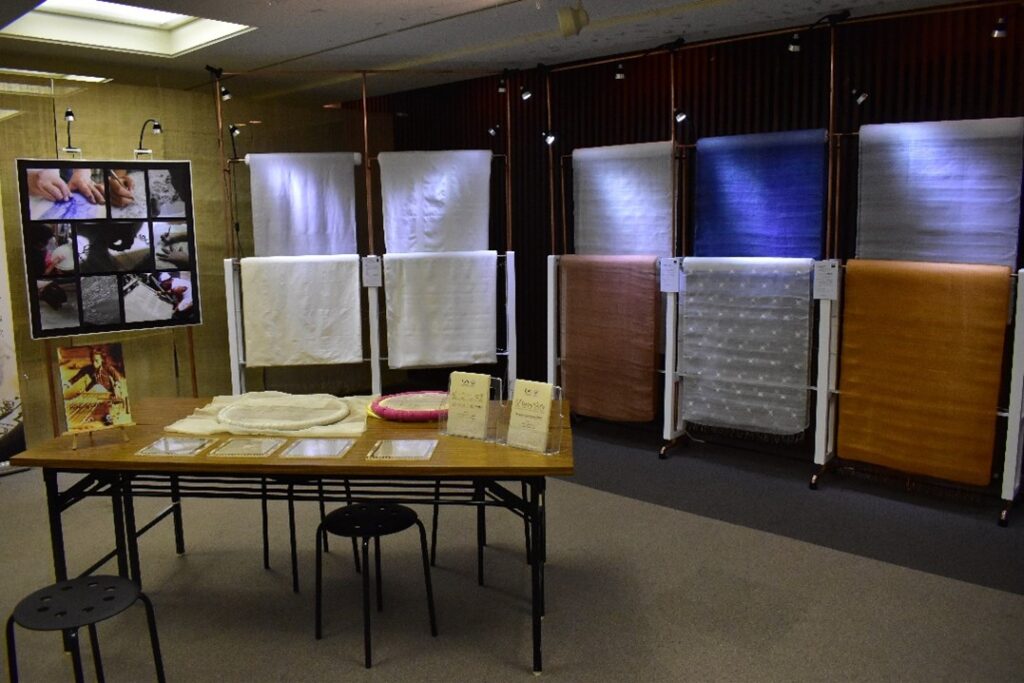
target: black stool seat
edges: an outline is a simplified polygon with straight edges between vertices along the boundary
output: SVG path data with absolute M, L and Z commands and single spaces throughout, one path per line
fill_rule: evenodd
M 47 631 L 77 628 L 105 620 L 120 613 L 135 603 L 140 593 L 138 586 L 130 580 L 116 576 L 87 576 L 57 583 L 36 591 L 19 602 L 13 613 L 14 622 L 30 630 Z
M 333 511 L 326 516 L 322 525 L 325 532 L 344 537 L 376 537 L 388 535 L 403 531 L 415 525 L 419 516 L 410 508 L 396 504 L 366 503 L 356 503 Z
M 322 558 L 321 549 L 328 534 L 352 538 L 354 545 L 357 538 L 361 540 L 362 554 L 364 637 L 364 661 L 366 669 L 372 666 L 370 620 L 370 583 L 369 540 L 374 540 L 377 599 L 377 611 L 383 610 L 383 598 L 381 576 L 380 538 L 403 531 L 413 526 L 418 527 L 427 598 L 428 613 L 431 635 L 437 637 L 437 629 L 432 590 L 425 528 L 414 510 L 397 503 L 352 503 L 333 511 L 325 517 L 317 529 L 316 562 L 315 635 L 318 640 L 322 637 Z
M 5 631 L 9 679 L 13 683 L 19 680 L 16 654 L 15 625 L 38 631 L 60 631 L 64 634 L 65 644 L 71 654 L 75 682 L 84 681 L 78 634 L 79 629 L 84 626 L 88 628 L 97 682 L 105 681 L 97 633 L 96 624 L 120 613 L 140 600 L 144 605 L 158 683 L 164 683 L 165 679 L 153 607 L 148 597 L 130 580 L 117 576 L 93 575 L 59 582 L 36 591 L 20 601 L 6 622 Z

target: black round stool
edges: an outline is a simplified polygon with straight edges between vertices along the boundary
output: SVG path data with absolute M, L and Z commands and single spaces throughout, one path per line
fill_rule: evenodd
M 424 570 L 431 635 L 437 637 L 437 630 L 425 529 L 414 510 L 401 505 L 385 503 L 355 503 L 333 511 L 327 515 L 317 528 L 316 559 L 316 574 L 315 635 L 318 640 L 322 638 L 322 548 L 328 534 L 355 539 L 362 538 L 362 565 L 365 667 L 370 668 L 372 664 L 371 654 L 369 564 L 369 539 L 374 539 L 377 605 L 378 611 L 383 610 L 380 550 L 380 537 L 400 532 L 415 525 L 419 528 L 422 560 Z
M 77 632 L 83 625 L 88 627 L 97 680 L 105 681 L 95 625 L 122 612 L 140 599 L 145 607 L 158 682 L 164 683 L 165 679 L 152 603 L 133 581 L 117 576 L 92 575 L 60 582 L 36 591 L 18 603 L 6 624 L 6 641 L 10 680 L 14 683 L 18 682 L 14 629 L 15 623 L 27 629 L 41 631 L 63 631 L 70 648 L 76 683 L 84 680 Z

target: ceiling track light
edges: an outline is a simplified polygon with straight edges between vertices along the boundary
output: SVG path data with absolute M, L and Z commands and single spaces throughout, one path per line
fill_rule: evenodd
M 626 75 L 623 63 L 618 63 L 616 67 L 615 71 L 614 80 L 626 80 Z
M 559 30 L 563 38 L 567 38 L 578 35 L 584 27 L 588 25 L 590 20 L 588 13 L 583 7 L 582 0 L 578 0 L 574 6 L 558 8 L 557 17 L 559 26 Z
M 152 155 L 152 150 L 143 147 L 143 140 L 147 125 L 152 124 L 152 132 L 156 135 L 161 135 L 163 131 L 160 122 L 152 118 L 148 118 L 141 126 L 138 145 L 134 152 L 135 156 L 148 155 Z
M 507 90 L 505 78 L 501 78 L 498 82 L 497 92 L 500 94 L 504 94 Z
M 557 139 L 557 134 L 552 131 L 543 131 L 542 134 L 542 138 L 547 146 L 552 146 Z
M 801 53 L 800 33 L 793 33 L 789 41 L 787 48 L 790 53 Z
M 850 18 L 851 14 L 850 10 L 845 9 L 840 11 L 823 16 L 818 19 L 808 27 L 808 31 L 812 30 L 821 24 L 826 23 L 830 26 L 834 26 Z M 801 52 L 800 32 L 796 32 L 792 34 L 787 46 L 788 51 L 795 54 Z
M 498 124 L 494 124 L 488 128 L 487 133 L 492 137 L 496 137 L 500 131 L 502 125 Z
M 678 110 L 674 112 L 674 120 L 677 124 L 681 123 L 687 119 L 687 113 Z
M 997 21 L 991 35 L 994 38 L 1007 38 L 1007 22 L 1005 17 L 1000 17 Z
M 529 100 L 532 96 L 533 92 L 524 86 L 520 86 L 520 96 L 523 101 Z
M 221 85 L 219 89 L 220 97 L 222 101 L 227 101 L 232 99 L 232 94 L 225 86 Z

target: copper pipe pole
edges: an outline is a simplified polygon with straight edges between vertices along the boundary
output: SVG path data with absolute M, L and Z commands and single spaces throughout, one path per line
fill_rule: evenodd
M 833 251 L 831 258 L 839 258 L 841 246 L 840 237 L 841 236 L 840 225 L 841 212 L 839 199 L 842 195 L 842 155 L 841 140 L 835 139 L 835 154 L 836 158 L 835 171 L 835 199 L 833 211 L 834 215 L 833 223 L 834 229 Z
M 552 145 L 547 145 L 548 151 L 549 186 L 549 215 L 551 238 L 551 254 L 559 253 L 556 247 L 556 222 L 554 201 L 555 197 L 554 176 L 555 172 L 554 163 L 554 151 Z M 551 94 L 551 84 L 550 73 L 546 70 L 544 71 L 545 85 L 546 123 L 546 130 L 551 133 L 552 119 Z M 563 223 L 562 230 L 562 253 L 565 253 L 567 246 L 567 238 L 566 227 Z
M 832 238 L 835 227 L 835 204 L 838 203 L 835 186 L 836 161 L 835 144 L 834 136 L 836 132 L 836 111 L 837 107 L 835 87 L 836 75 L 836 29 L 833 24 L 829 29 L 829 116 L 827 140 L 827 187 L 826 210 L 826 235 L 824 257 L 832 259 L 834 250 Z
M 511 86 L 506 77 L 505 82 L 505 148 L 506 152 L 505 159 L 505 191 L 506 235 L 506 252 L 514 249 L 512 221 L 512 137 L 511 114 Z
M 234 242 L 232 238 L 232 226 L 231 222 L 232 200 L 229 176 L 230 172 L 225 153 L 224 136 L 224 123 L 220 91 L 221 83 L 220 78 L 216 78 L 213 83 L 213 89 L 215 105 L 217 128 L 218 152 L 222 174 L 222 191 L 225 204 L 224 216 L 226 221 L 225 244 L 225 252 L 229 258 L 235 258 Z
M 368 113 L 366 72 L 362 72 L 361 81 L 361 97 L 363 121 L 364 155 L 364 169 L 366 200 L 368 245 L 367 254 L 375 254 L 372 190 L 372 177 L 368 131 Z
M 192 398 L 199 398 L 198 390 L 197 373 L 195 359 L 195 351 L 193 333 L 193 327 L 186 327 L 187 343 L 187 348 L 189 356 L 190 374 L 192 393 Z
M 683 256 L 684 252 L 677 251 L 679 244 L 677 205 L 679 195 L 677 191 L 678 185 L 678 160 L 676 156 L 677 124 L 674 119 L 676 108 L 675 72 L 675 52 L 670 50 L 669 55 L 670 67 L 669 71 L 670 85 L 670 105 L 668 114 L 671 127 L 672 159 L 672 195 L 671 218 L 672 248 L 674 254 Z
M 561 207 L 563 234 L 565 234 L 568 219 L 565 184 L 565 162 L 567 158 L 570 158 L 570 155 L 562 155 L 559 157 L 560 177 L 560 189 Z

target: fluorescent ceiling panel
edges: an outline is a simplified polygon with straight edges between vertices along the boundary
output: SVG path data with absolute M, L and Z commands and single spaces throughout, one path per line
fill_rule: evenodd
M 107 83 L 112 79 L 106 77 L 90 76 L 4 67 L 0 66 L 0 93 L 25 96 L 41 96 L 45 97 L 66 96 L 81 90 L 89 85 Z
M 0 31 L 0 35 L 29 40 L 89 47 L 172 58 L 255 29 L 243 25 L 153 10 L 97 0 L 48 0 Z
M 18 115 L 22 112 L 20 110 L 6 109 L 0 108 L 0 122 Z

